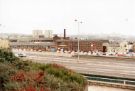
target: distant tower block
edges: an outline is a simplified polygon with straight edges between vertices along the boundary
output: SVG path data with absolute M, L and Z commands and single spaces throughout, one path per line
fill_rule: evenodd
M 33 37 L 38 37 L 42 35 L 43 35 L 43 31 L 41 30 L 34 30 L 32 31 Z
M 47 38 L 52 38 L 53 37 L 52 30 L 44 30 L 44 37 Z

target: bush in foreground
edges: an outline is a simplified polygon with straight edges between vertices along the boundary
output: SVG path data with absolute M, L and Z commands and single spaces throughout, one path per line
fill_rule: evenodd
M 84 77 L 79 74 L 78 74 L 73 71 L 68 69 L 63 66 L 56 64 L 45 64 L 35 63 L 28 61 L 24 61 L 15 57 L 10 51 L 1 50 L 0 53 L 0 57 L 1 57 L 5 60 L 0 61 L 0 91 L 2 90 L 3 91 L 84 91 L 85 88 L 87 84 L 86 78 L 85 80 Z M 9 56 L 13 58 L 6 57 L 7 54 Z

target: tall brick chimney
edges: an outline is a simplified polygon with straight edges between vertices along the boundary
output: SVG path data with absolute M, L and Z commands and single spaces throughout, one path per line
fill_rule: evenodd
M 66 39 L 66 29 L 64 29 L 64 39 Z

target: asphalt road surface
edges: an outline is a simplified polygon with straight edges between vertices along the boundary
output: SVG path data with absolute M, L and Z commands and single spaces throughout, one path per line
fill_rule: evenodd
M 96 58 L 97 57 L 90 58 L 84 59 L 86 58 L 81 58 L 78 62 L 77 58 L 67 57 L 56 56 L 50 55 L 50 56 L 43 54 L 45 53 L 39 52 L 23 52 L 27 55 L 26 59 L 32 59 L 32 61 L 40 63 L 55 63 L 60 64 L 79 73 L 93 74 L 97 75 L 110 76 L 119 77 L 130 78 L 135 79 L 135 60 L 128 60 L 124 59 L 120 60 L 120 59 L 102 58 L 98 58 L 100 57 Z M 14 52 L 17 53 L 19 52 Z

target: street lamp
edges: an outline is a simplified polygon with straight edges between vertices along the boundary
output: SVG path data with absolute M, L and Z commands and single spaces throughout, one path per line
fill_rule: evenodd
M 80 40 L 80 24 L 82 24 L 82 21 L 79 21 L 75 19 L 75 22 L 77 22 L 78 30 L 78 39 L 77 37 L 78 41 L 78 61 L 79 63 L 79 58 L 80 46 L 80 42 L 79 44 Z

